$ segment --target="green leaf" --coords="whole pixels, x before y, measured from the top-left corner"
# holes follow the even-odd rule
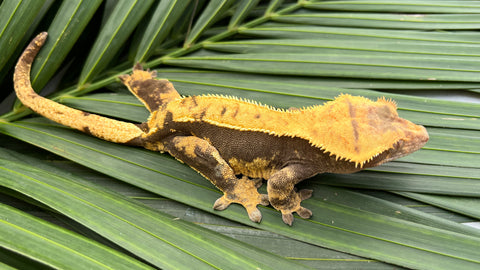
[[[314,198],[320,201],[327,201],[331,203],[340,204],[364,211],[371,212],[387,216],[417,223],[441,229],[449,230],[467,235],[479,237],[480,235],[480,231],[476,229],[451,221],[411,208],[368,195],[346,189],[327,186],[316,183],[314,183],[315,189]]]
[[[54,268],[69,268],[73,265],[81,265],[86,268],[93,269],[105,269],[109,268],[122,269],[152,269],[152,268],[123,254],[108,247],[102,246],[95,242],[48,223],[42,220],[26,214],[14,208],[0,204],[0,243],[2,247],[9,250],[28,257],[35,257],[37,261]],[[15,170],[17,164],[13,164],[0,159],[0,170],[3,171],[0,182],[22,180],[17,176],[11,174],[10,170]]]
[[[136,98],[130,95],[118,94],[94,94],[89,96],[77,97],[63,97],[61,102],[75,108],[100,114],[109,115],[114,115],[119,118],[137,122],[144,122],[149,116],[148,110],[146,110],[144,105],[139,102]]]
[[[190,0],[176,0],[172,1],[160,1],[157,5],[148,24],[138,32],[138,44],[134,44],[132,48],[134,50],[134,63],[140,62],[145,62],[148,58],[148,57],[154,53],[155,48],[164,42],[173,27],[180,22],[181,17],[189,5]]]
[[[476,14],[396,14],[374,13],[320,13],[303,10],[295,14],[283,15],[274,17],[274,21],[285,23],[308,24],[334,26],[354,27],[377,28],[410,29],[424,30],[443,29],[453,30],[452,29],[462,30],[467,29],[477,29],[480,25],[480,20]]]
[[[236,9],[234,14],[230,20],[228,27],[230,29],[232,29],[238,27],[245,19],[253,8],[255,8],[258,4],[259,0],[243,0],[238,3],[238,7]]]
[[[480,37],[474,32],[455,31],[446,33],[441,31],[437,32],[433,31],[404,31],[373,28],[337,27],[327,26],[305,25],[291,24],[268,23],[250,28],[244,28],[240,29],[240,33],[255,36],[290,39],[290,38],[301,39],[328,39],[332,38],[336,39],[340,38],[351,41],[352,39],[359,40],[383,40],[387,39],[400,40],[439,41],[446,42],[475,43],[480,43]]]
[[[104,69],[107,65],[115,56],[122,47],[125,41],[133,31],[145,13],[146,13],[153,2],[152,0],[144,1],[131,0],[129,1],[122,1],[118,2],[109,17],[98,36],[91,50],[80,75],[79,84],[81,86],[92,80],[98,73]]]
[[[450,197],[438,195],[424,194],[419,194],[407,192],[398,192],[398,194],[417,200],[424,202],[446,209],[469,216],[480,219],[480,214],[479,207],[480,201],[478,198],[460,197]]]
[[[437,194],[480,197],[480,185],[478,180],[468,178],[456,177],[449,177],[434,175],[407,175],[395,173],[381,173],[373,171],[365,171],[352,175],[323,175],[320,177],[314,177],[324,184],[339,186],[346,186],[350,187],[374,189],[397,191],[405,191]],[[468,157],[458,155],[458,158],[462,158],[467,159]],[[405,164],[405,166],[414,167],[414,164]],[[427,158],[427,156],[420,156],[420,158]],[[432,153],[429,157],[438,153]],[[435,162],[438,160],[432,160],[429,162]],[[420,154],[416,154],[418,157]]]
[[[0,12],[3,16],[0,16],[0,48],[5,48],[0,56],[0,69],[1,71],[7,62],[21,43],[22,39],[34,20],[35,20],[37,15],[41,10],[42,6],[46,3],[46,0],[42,0],[40,1],[2,1],[0,8]]]
[[[266,15],[268,16],[273,13],[277,11],[279,7],[283,4],[284,0],[270,0],[270,2],[265,12]]]
[[[478,2],[470,1],[441,1],[419,0],[386,1],[360,1],[330,1],[310,2],[306,4],[306,7],[316,9],[336,10],[355,11],[379,12],[410,13],[480,13],[480,5]]]
[[[480,70],[475,61],[454,57],[447,59],[430,56],[413,56],[407,55],[386,57],[378,55],[365,55],[333,54],[323,53],[321,54],[247,54],[223,55],[193,56],[174,59],[164,59],[165,64],[177,66],[240,72],[249,72],[280,75],[314,76],[350,77],[380,79],[421,80],[459,81],[480,82],[479,76]]]
[[[35,89],[42,89],[52,77],[55,72],[61,65],[63,61],[79,37],[82,31],[86,26],[93,15],[101,3],[99,0],[71,0],[62,3],[55,17],[52,21],[48,29],[49,37],[46,43],[38,55],[32,69],[31,76],[32,84]]]
[[[200,15],[198,19],[190,32],[189,32],[185,41],[184,47],[190,47],[200,36],[209,27],[223,16],[225,16],[225,11],[236,1],[230,0],[210,0],[207,5]]]
[[[278,53],[284,54],[288,53],[303,54],[318,54],[327,53],[334,54],[365,55],[391,57],[398,55],[426,56],[442,58],[465,56],[464,60],[472,60],[479,56],[479,52],[480,44],[462,43],[449,43],[438,41],[404,40],[394,40],[390,39],[378,40],[361,40],[351,41],[340,38],[331,38],[327,40],[307,39],[277,39],[273,40],[269,39],[254,39],[208,43],[204,45],[205,48],[224,52],[253,54]]]

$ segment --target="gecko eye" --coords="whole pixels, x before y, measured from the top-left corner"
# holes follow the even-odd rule
[[[394,149],[402,149],[405,144],[405,141],[404,140],[400,140],[396,142],[394,146]]]

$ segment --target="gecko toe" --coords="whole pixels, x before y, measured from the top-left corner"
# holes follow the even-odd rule
[[[235,200],[228,197],[230,196],[224,195],[216,200],[213,206],[213,210],[220,210],[218,211],[224,210],[232,203],[238,203],[244,206],[248,214],[250,220],[254,222],[258,223],[262,220],[262,215],[260,211],[257,207],[258,204],[266,206],[269,205],[268,195],[264,194],[258,194],[257,199],[252,201],[247,200],[241,201],[243,200]]]
[[[230,201],[223,196],[219,198],[215,201],[215,202],[213,206],[214,209],[220,211],[226,209],[231,203],[231,201]]]
[[[306,199],[311,198],[313,191],[308,189],[303,189],[298,192],[292,193],[294,194],[289,200],[285,200],[283,206],[282,204],[278,205],[273,204],[274,208],[281,211],[283,220],[287,225],[292,226],[294,219],[294,213],[297,213],[300,218],[307,219],[312,216],[312,211],[306,208],[301,206],[301,202]]]
[[[308,209],[303,207],[300,207],[300,208],[294,211],[286,211],[282,210],[282,218],[284,223],[290,226],[292,226],[294,219],[294,215],[292,214],[296,212],[301,218],[306,219],[310,218],[312,216],[312,212]]]
[[[312,215],[312,211],[306,208],[302,207],[300,209],[296,211],[298,215],[302,218],[307,219],[311,217]]]
[[[282,215],[282,219],[284,223],[290,226],[292,226],[294,218],[292,213],[283,213]]]
[[[257,223],[261,223],[260,222],[262,218],[262,215],[260,211],[255,207],[251,209],[247,209],[248,215],[250,220]]]

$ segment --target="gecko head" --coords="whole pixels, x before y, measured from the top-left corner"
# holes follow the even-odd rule
[[[398,158],[405,156],[418,150],[424,146],[430,138],[425,127],[412,123],[412,122],[402,118],[398,114],[396,104],[392,101],[381,98],[375,102],[373,106],[367,110],[366,115],[369,123],[373,128],[378,137],[384,138],[382,140],[386,149],[374,156],[368,161],[366,161],[363,167],[373,167]]]
[[[338,159],[349,161],[358,169],[375,166],[409,154],[419,149],[427,142],[429,137],[425,128],[400,117],[395,102],[383,98],[373,101],[364,97],[347,95],[341,95],[334,100],[314,109],[316,114],[315,123],[304,129],[311,129],[311,143],[318,146]]]

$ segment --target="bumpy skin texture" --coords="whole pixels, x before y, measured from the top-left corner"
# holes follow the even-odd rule
[[[401,157],[420,149],[428,140],[428,133],[423,126],[416,125],[398,116],[395,103],[384,99],[373,101],[362,97],[342,95],[322,106],[315,106],[303,109],[281,110],[232,97],[207,95],[203,96],[181,97],[169,81],[156,79],[154,72],[145,71],[139,66],[135,66],[132,75],[124,75],[119,78],[137,98],[142,101],[151,114],[147,122],[137,125],[91,114],[67,107],[37,95],[30,85],[30,66],[45,40],[47,33],[40,33],[29,45],[19,60],[14,75],[15,89],[20,100],[34,111],[50,119],[108,141],[144,147],[154,151],[167,152],[199,172],[224,193],[214,204],[214,209],[223,210],[233,203],[243,204],[251,221],[260,222],[261,214],[256,205],[270,205],[282,213],[283,222],[292,226],[294,212],[304,219],[312,215],[311,211],[301,206],[301,201],[311,197],[312,190],[295,191],[294,186],[301,181],[320,173],[351,173]],[[257,189],[262,183],[262,179],[268,180],[267,195],[258,193]]]

